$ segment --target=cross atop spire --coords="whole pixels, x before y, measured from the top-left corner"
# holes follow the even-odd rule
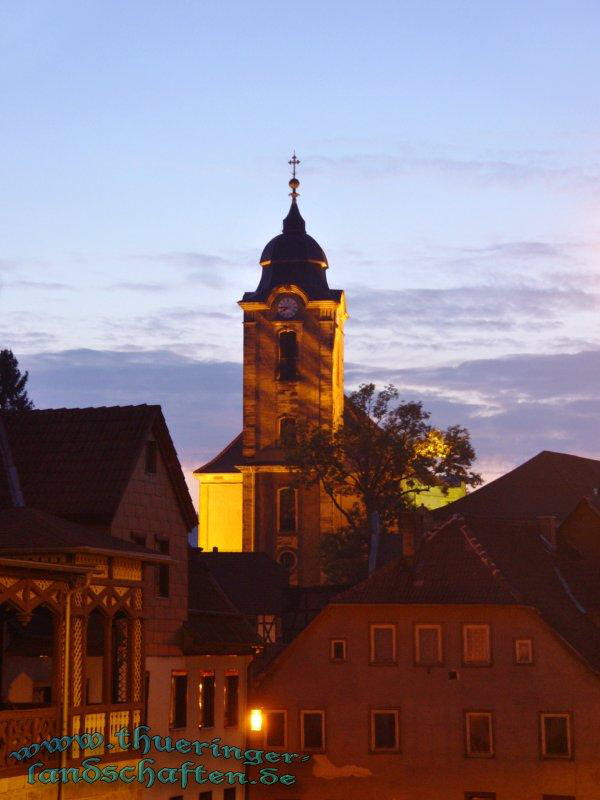
[[[292,178],[289,182],[289,185],[292,190],[290,194],[293,203],[296,203],[296,198],[299,196],[297,191],[296,191],[299,185],[299,181],[296,177],[296,169],[297,165],[301,163],[297,156],[294,150],[292,158],[288,162],[289,165],[292,166]]]

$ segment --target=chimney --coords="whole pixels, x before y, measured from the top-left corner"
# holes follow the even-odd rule
[[[418,543],[423,534],[424,524],[423,516],[420,512],[410,511],[405,511],[400,514],[398,520],[399,533],[402,541],[402,554],[405,559],[410,561],[414,558]]]
[[[549,516],[538,516],[538,529],[541,536],[550,546],[553,551],[555,551],[557,546],[557,518],[554,516],[547,515]]]

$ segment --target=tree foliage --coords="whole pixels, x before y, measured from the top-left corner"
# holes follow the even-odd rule
[[[325,560],[331,567],[335,561],[363,560],[368,549],[370,520],[377,513],[382,531],[393,529],[402,511],[418,505],[418,495],[432,487],[439,487],[444,491],[459,481],[469,486],[477,486],[481,481],[481,477],[470,469],[475,456],[466,428],[454,425],[442,431],[429,424],[430,414],[424,410],[420,402],[399,402],[399,391],[392,384],[377,392],[374,383],[361,385],[347,400],[343,426],[335,430],[299,422],[295,440],[284,443],[287,461],[297,485],[321,485],[345,520],[345,528],[329,541],[323,541],[321,549]]]
[[[4,349],[0,351],[0,409],[5,410],[28,410],[33,408],[33,403],[29,399],[25,388],[28,378],[28,372],[21,373],[18,367],[18,361],[10,350]]]

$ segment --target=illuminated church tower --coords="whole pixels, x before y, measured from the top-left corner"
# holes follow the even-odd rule
[[[293,489],[279,442],[293,433],[296,422],[302,419],[319,426],[338,426],[343,420],[343,325],[347,316],[343,291],[330,289],[326,278],[327,259],[320,245],[308,235],[297,202],[299,183],[294,173],[298,161],[294,154],[290,209],[283,223],[283,231],[265,246],[260,261],[262,274],[256,291],[245,293],[239,304],[243,311],[244,339],[243,389],[243,432],[222,453],[195,473],[200,482],[200,520],[199,545],[207,549],[258,551],[267,552],[290,570],[293,583],[312,584],[320,582],[317,547],[320,535],[333,531],[337,525],[332,502],[318,487]]]

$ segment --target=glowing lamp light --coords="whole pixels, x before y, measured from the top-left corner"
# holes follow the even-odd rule
[[[250,712],[250,730],[254,732],[258,732],[262,731],[263,719],[263,714],[261,709],[252,709]]]

